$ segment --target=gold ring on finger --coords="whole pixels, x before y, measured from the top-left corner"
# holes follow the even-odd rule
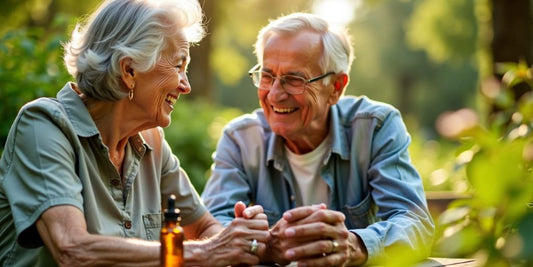
[[[255,254],[258,248],[258,243],[256,239],[253,239],[251,245],[250,252],[253,254]]]
[[[339,244],[334,240],[330,241],[332,242],[332,249],[330,253],[334,253],[338,252]]]

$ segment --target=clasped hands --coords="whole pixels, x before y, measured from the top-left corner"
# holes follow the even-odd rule
[[[283,265],[298,261],[299,266],[335,266],[360,265],[364,263],[367,257],[365,247],[357,235],[348,231],[344,223],[345,217],[343,213],[327,209],[324,204],[310,206],[298,207],[285,212],[282,217],[269,232],[269,239],[254,239],[255,245],[250,243],[250,250],[264,263],[277,263]],[[248,220],[267,219],[261,206],[245,207],[244,203],[240,202],[235,205],[236,220]]]

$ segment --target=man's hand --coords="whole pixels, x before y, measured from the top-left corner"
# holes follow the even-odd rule
[[[282,219],[279,220],[270,231],[271,237],[261,261],[265,263],[272,263],[274,262],[283,265],[289,264],[292,260],[285,258],[285,252],[290,248],[296,245],[296,241],[289,238],[285,238],[281,237],[285,230],[291,227],[291,222],[296,222],[303,219],[313,214],[317,209],[325,209],[326,205],[320,204],[322,205],[317,205],[301,207],[285,212]]]
[[[332,266],[361,265],[366,261],[367,257],[366,248],[358,236],[348,231],[344,223],[345,217],[343,213],[326,209],[326,205],[322,204],[321,205],[300,207],[285,212],[282,219],[278,222],[270,232],[272,237],[267,250],[265,256],[272,254],[277,262],[281,264],[287,264],[292,261],[296,261],[304,263],[308,266]]]

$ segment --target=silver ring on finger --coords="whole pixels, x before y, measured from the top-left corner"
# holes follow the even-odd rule
[[[251,243],[250,251],[253,255],[254,254],[257,252],[258,247],[258,243],[256,239],[253,239]]]

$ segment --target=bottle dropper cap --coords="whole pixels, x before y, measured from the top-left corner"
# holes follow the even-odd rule
[[[175,208],[175,199],[176,199],[175,195],[171,195],[168,199],[167,202],[168,204],[167,209],[165,209],[164,215],[166,220],[176,221],[180,218],[179,217],[180,210]]]

